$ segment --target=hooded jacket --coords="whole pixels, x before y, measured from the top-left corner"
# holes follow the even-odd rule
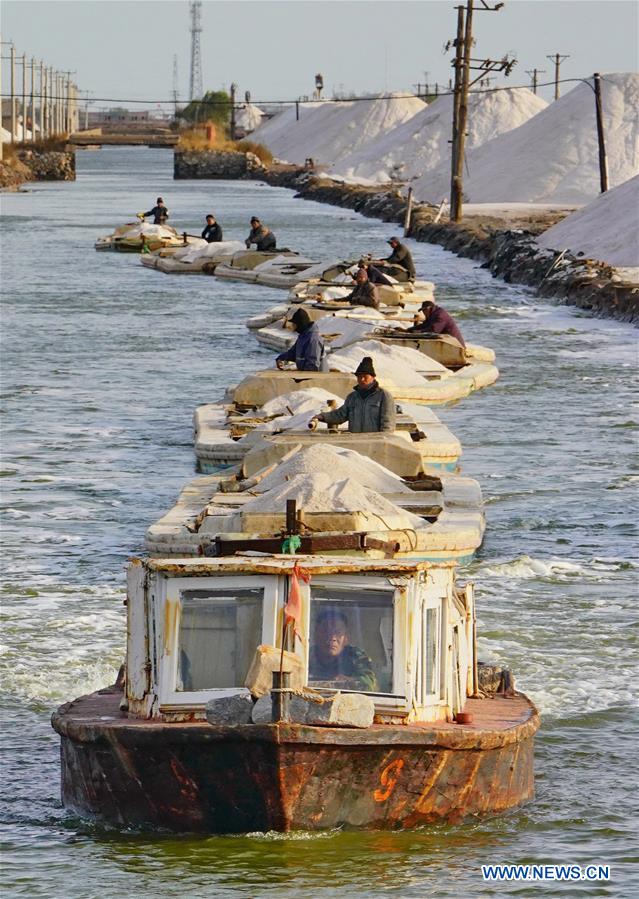
[[[291,320],[300,328],[299,335],[295,343],[286,351],[276,357],[276,362],[294,361],[298,370],[305,371],[321,371],[324,352],[324,342],[316,323],[310,321],[305,310],[301,309],[295,312]]]

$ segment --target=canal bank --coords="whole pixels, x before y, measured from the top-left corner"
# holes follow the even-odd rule
[[[460,256],[477,260],[495,276],[507,282],[533,287],[538,295],[603,316],[630,322],[639,322],[639,285],[624,281],[612,267],[599,261],[539,248],[535,241],[537,236],[565,217],[565,211],[543,212],[523,209],[506,220],[498,215],[467,216],[463,222],[436,221],[438,209],[423,203],[413,203],[407,235],[418,241],[437,244]],[[399,189],[353,184],[318,175],[306,168],[278,165],[264,168],[253,154],[186,151],[174,151],[174,179],[253,179],[294,190],[299,198],[353,210],[365,216],[402,226],[406,218],[407,200]]]

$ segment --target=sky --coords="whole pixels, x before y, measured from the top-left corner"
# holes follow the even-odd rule
[[[447,85],[451,74],[452,51],[444,52],[444,44],[453,37],[456,26],[455,2],[447,0],[219,0],[203,0],[201,50],[204,90],[226,88],[235,81],[241,98],[248,89],[254,100],[290,100],[313,93],[315,73],[323,74],[326,96],[336,92],[411,91],[419,81]],[[23,52],[61,71],[74,70],[78,87],[92,97],[92,108],[127,105],[127,101],[145,101],[134,108],[150,108],[173,97],[173,62],[177,54],[179,99],[188,100],[190,53],[189,0],[3,0],[0,12],[3,42],[12,41],[19,57]],[[639,5],[633,0],[508,0],[499,12],[478,11],[482,0],[476,0],[474,17],[475,57],[501,59],[507,52],[519,60],[510,77],[496,82],[509,86],[530,85],[529,69],[546,69],[538,81],[552,81],[553,65],[546,55],[568,55],[561,65],[561,78],[577,78],[600,72],[637,71],[638,63]],[[3,43],[2,94],[8,92],[8,45]],[[552,99],[552,87],[538,90],[547,99]],[[17,68],[17,83],[21,91],[21,67]],[[563,94],[574,85],[567,83],[561,88]]]

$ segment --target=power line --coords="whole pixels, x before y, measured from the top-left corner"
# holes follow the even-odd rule
[[[382,99],[392,100],[403,99],[415,99],[416,95],[411,92],[402,93],[394,92],[390,94],[378,94],[374,96],[350,97],[346,100],[328,98],[320,101],[322,104],[331,103],[370,102]],[[165,99],[153,99],[93,97],[90,103],[137,104],[142,104],[150,106],[164,105],[172,107],[174,102],[173,98]],[[530,84],[508,85],[471,90],[470,95],[494,93],[503,91],[524,90],[530,91]],[[287,105],[292,106],[301,101],[297,98],[289,100],[277,100],[251,99],[252,103],[258,105]],[[228,106],[228,100],[195,100],[194,102],[206,106]],[[583,82],[593,78],[589,76],[559,79],[559,84]],[[554,87],[555,80],[538,83],[538,87]],[[454,91],[448,89],[439,93],[438,97],[452,96]],[[62,99],[63,95],[57,96],[47,92],[44,96],[50,99]],[[10,97],[10,93],[2,93],[0,96],[5,99]],[[319,101],[309,100],[304,102],[310,105]],[[606,77],[602,76],[601,81],[607,81]],[[40,95],[34,94],[36,98]]]

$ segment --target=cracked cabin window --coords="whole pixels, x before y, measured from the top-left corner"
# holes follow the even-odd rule
[[[178,646],[178,673],[176,691],[193,691],[242,686],[256,650],[261,641],[262,624],[263,592],[261,588],[250,589],[190,590],[181,592],[182,610]]]
[[[318,687],[365,692],[392,693],[394,591],[364,591],[312,587],[310,624],[309,686]]]

